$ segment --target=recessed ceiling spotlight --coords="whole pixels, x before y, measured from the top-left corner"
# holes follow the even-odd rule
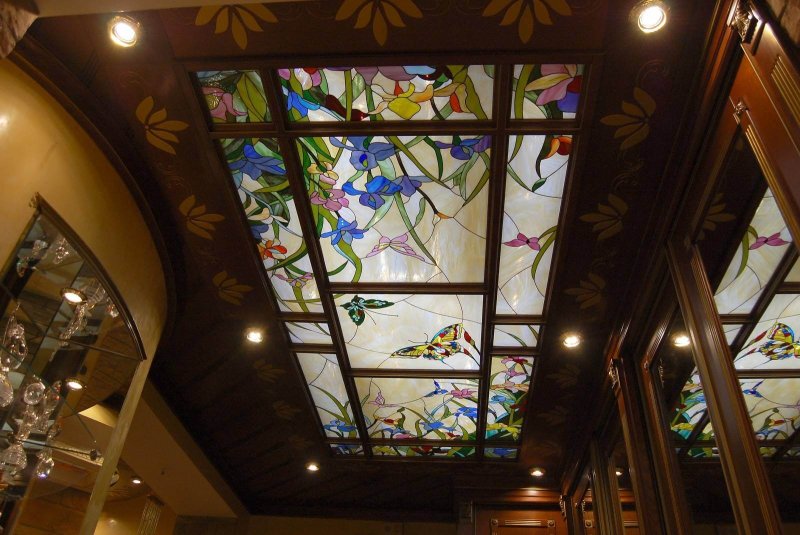
[[[109,22],[109,35],[112,41],[119,46],[124,47],[130,47],[136,44],[138,40],[139,34],[141,27],[138,21],[128,16],[119,15],[112,18]]]
[[[306,465],[306,469],[311,472],[316,472],[320,469],[318,464],[313,462],[311,462]]]
[[[81,291],[74,288],[68,287],[61,290],[61,294],[62,298],[71,304],[78,304],[86,300],[85,294]]]
[[[245,335],[247,340],[252,343],[261,343],[264,339],[264,335],[262,330],[255,328],[251,328],[247,330]]]
[[[84,390],[85,386],[84,382],[77,378],[73,377],[66,379],[65,383],[68,388],[73,391],[77,391]]]
[[[673,337],[673,346],[681,348],[686,347],[690,345],[691,341],[689,337],[685,334],[679,334]]]
[[[581,342],[581,337],[576,334],[566,334],[563,338],[563,345],[568,348],[574,348],[579,346]]]
[[[133,476],[131,479],[131,483],[135,485],[139,485],[142,484],[143,480],[139,477],[137,476]]]
[[[539,477],[543,477],[546,471],[542,468],[534,467],[530,472],[531,476],[539,478]]]
[[[669,9],[663,1],[659,0],[642,0],[635,6],[631,12],[631,19],[635,20],[640,30],[644,33],[653,33],[663,28],[667,22]]]

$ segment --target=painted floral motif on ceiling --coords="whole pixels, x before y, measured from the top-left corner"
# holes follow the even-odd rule
[[[572,15],[572,10],[566,0],[491,0],[483,11],[483,17],[494,17],[503,12],[503,17],[499,23],[503,26],[517,24],[518,35],[523,43],[529,43],[534,33],[535,24],[554,25],[554,20],[551,11],[557,15],[566,16]]]
[[[279,22],[271,10],[262,4],[249,4],[225,6],[204,6],[198,10],[195,20],[195,26],[203,26],[214,22],[214,34],[222,34],[230,31],[232,38],[240,49],[245,50],[248,45],[248,32],[263,32],[262,22],[275,23]]]
[[[185,122],[177,120],[167,120],[168,115],[166,108],[162,108],[154,112],[155,102],[153,96],[147,96],[137,107],[135,113],[137,119],[144,126],[146,140],[154,147],[175,156],[176,152],[173,145],[177,145],[180,141],[175,132],[179,132],[187,129],[189,125]]]

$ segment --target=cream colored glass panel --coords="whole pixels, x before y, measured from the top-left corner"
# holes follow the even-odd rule
[[[483,296],[471,295],[455,295],[399,294],[395,295],[345,294],[336,299],[336,308],[342,328],[350,363],[353,368],[461,370],[476,370],[480,367],[481,322],[483,306]]]
[[[800,332],[800,295],[792,294],[776,294],[765,311],[752,333],[748,342],[739,353],[735,360],[736,369],[800,369],[800,343],[797,342],[796,333]]]
[[[357,377],[355,381],[370,437],[400,439],[416,438],[436,440],[475,440],[477,426],[479,385],[478,380],[389,378],[371,378]]]
[[[756,436],[757,440],[787,440],[800,426],[800,378],[785,379],[749,379],[740,381],[745,400]]]
[[[742,327],[742,324],[723,324],[723,330],[725,334],[726,340],[729,345],[733,343],[735,339]]]
[[[286,326],[292,343],[299,344],[333,344],[330,333],[329,326],[325,323],[288,322],[287,321]]]
[[[493,345],[496,347],[536,347],[538,343],[540,325],[496,325],[494,329],[494,336]]]
[[[800,260],[796,260],[792,268],[786,278],[785,277],[785,282],[800,282]]]
[[[766,285],[778,267],[792,240],[786,225],[779,211],[771,191],[768,189],[754,216],[744,240],[738,249],[715,294],[717,309],[720,314],[747,313],[751,312]],[[743,263],[745,253],[748,259]]]
[[[553,147],[555,138],[541,135],[511,136],[509,143],[509,160],[504,210],[498,296],[496,314],[542,314],[550,270],[569,157],[556,152],[540,161],[541,176],[536,170],[537,162],[541,157],[544,144],[547,140]],[[517,140],[521,140],[518,153],[514,155]],[[563,144],[571,143],[571,138],[564,138]]]
[[[356,428],[341,372],[337,362],[336,355],[330,354],[306,353],[298,353],[297,357],[300,364],[311,394],[318,411],[326,436],[342,438],[358,438],[358,432]]]

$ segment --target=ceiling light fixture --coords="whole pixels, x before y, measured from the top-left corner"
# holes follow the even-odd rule
[[[311,462],[306,465],[306,469],[311,472],[316,472],[320,469],[318,464],[313,462]]]
[[[539,477],[543,477],[546,471],[542,468],[540,468],[536,467],[538,468],[533,468],[530,472],[531,476],[539,478]]]
[[[691,341],[689,337],[685,334],[680,334],[673,337],[673,346],[681,348],[686,347],[690,345]]]
[[[139,485],[143,482],[141,478],[137,476],[133,476],[131,479],[131,483],[135,485]]]
[[[85,389],[85,383],[77,378],[72,377],[67,379],[66,379],[65,383],[68,388],[73,391],[79,391]]]
[[[74,288],[69,287],[61,289],[61,294],[62,298],[71,304],[78,304],[84,302],[86,299],[86,295],[81,291]]]
[[[631,12],[631,19],[635,20],[640,30],[644,33],[652,33],[661,29],[666,25],[668,17],[668,7],[662,0],[643,0],[635,6]]]
[[[581,342],[581,337],[576,334],[568,334],[563,337],[563,345],[568,348],[575,348],[579,346]]]
[[[130,47],[136,44],[138,40],[139,34],[141,27],[138,21],[128,16],[114,16],[109,22],[109,35],[112,41],[117,45],[123,47]]]
[[[616,469],[615,473],[618,477],[623,475],[623,471],[619,469]]]
[[[259,329],[251,328],[247,330],[245,335],[247,340],[252,343],[260,343],[263,341],[264,337],[263,331]]]

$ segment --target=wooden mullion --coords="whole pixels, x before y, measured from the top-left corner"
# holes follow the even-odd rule
[[[753,321],[753,318],[751,314],[721,314],[720,317],[721,322],[723,325],[728,324],[745,324]]]
[[[496,314],[497,291],[499,276],[500,250],[501,246],[508,146],[508,138],[504,133],[509,123],[513,72],[513,65],[504,64],[495,66],[495,76],[493,112],[499,130],[492,138],[492,157],[489,184],[489,194],[487,216],[485,267],[484,281],[486,286],[483,304],[481,362],[482,369],[478,405],[477,439],[478,444],[477,457],[483,460],[490,388],[491,366],[490,349],[493,345],[494,325],[492,321]]]
[[[337,349],[335,345],[325,344],[315,344],[293,343],[289,342],[289,347],[292,352],[299,353],[323,353],[328,354],[335,353]]]
[[[270,123],[232,123],[226,124],[212,123],[209,135],[212,139],[241,138],[273,138],[277,136],[277,130],[274,124]]]
[[[358,135],[371,136],[381,135],[414,136],[426,135],[430,136],[477,135],[492,135],[497,131],[493,120],[455,120],[433,121],[410,121],[370,121],[348,122],[298,121],[288,124],[287,132],[296,137],[326,137],[333,136],[337,137]]]
[[[320,295],[323,309],[329,318],[329,327],[342,377],[359,434],[365,449],[365,455],[370,456],[370,452],[366,451],[367,430],[354,380],[349,374],[350,369],[343,334],[335,313],[335,304],[329,289],[329,283],[321,249],[316,233],[301,170],[299,164],[299,157],[295,143],[291,136],[286,133],[287,120],[282,102],[281,86],[275,72],[262,70],[261,74],[276,130],[280,149],[283,155],[288,179],[294,199],[314,276]]]
[[[509,347],[498,346],[491,348],[490,354],[492,357],[513,356],[525,356],[538,357],[541,353],[538,347],[523,347],[515,346]]]
[[[451,370],[434,369],[426,370],[409,370],[403,369],[350,368],[350,374],[354,377],[371,377],[394,378],[418,378],[441,379],[481,379],[481,371]]]
[[[487,285],[480,283],[456,283],[452,284],[444,283],[329,283],[329,290],[335,294],[410,294],[481,295],[487,292]]]
[[[457,440],[448,440],[434,439],[430,440],[420,439],[398,439],[374,438],[370,438],[368,442],[372,446],[378,445],[397,446],[428,446],[441,447],[445,446],[450,447],[477,447],[477,442],[473,441]]]
[[[328,317],[324,314],[318,313],[305,313],[281,312],[277,316],[277,321],[299,323],[328,323],[329,321]]]
[[[777,293],[790,294],[800,294],[800,282],[783,282],[778,289]]]
[[[750,369],[736,371],[737,375],[740,379],[771,379],[794,378],[800,378],[799,373],[797,369],[778,370]]]
[[[545,319],[543,315],[495,315],[493,323],[497,326],[508,325],[545,325]]]

